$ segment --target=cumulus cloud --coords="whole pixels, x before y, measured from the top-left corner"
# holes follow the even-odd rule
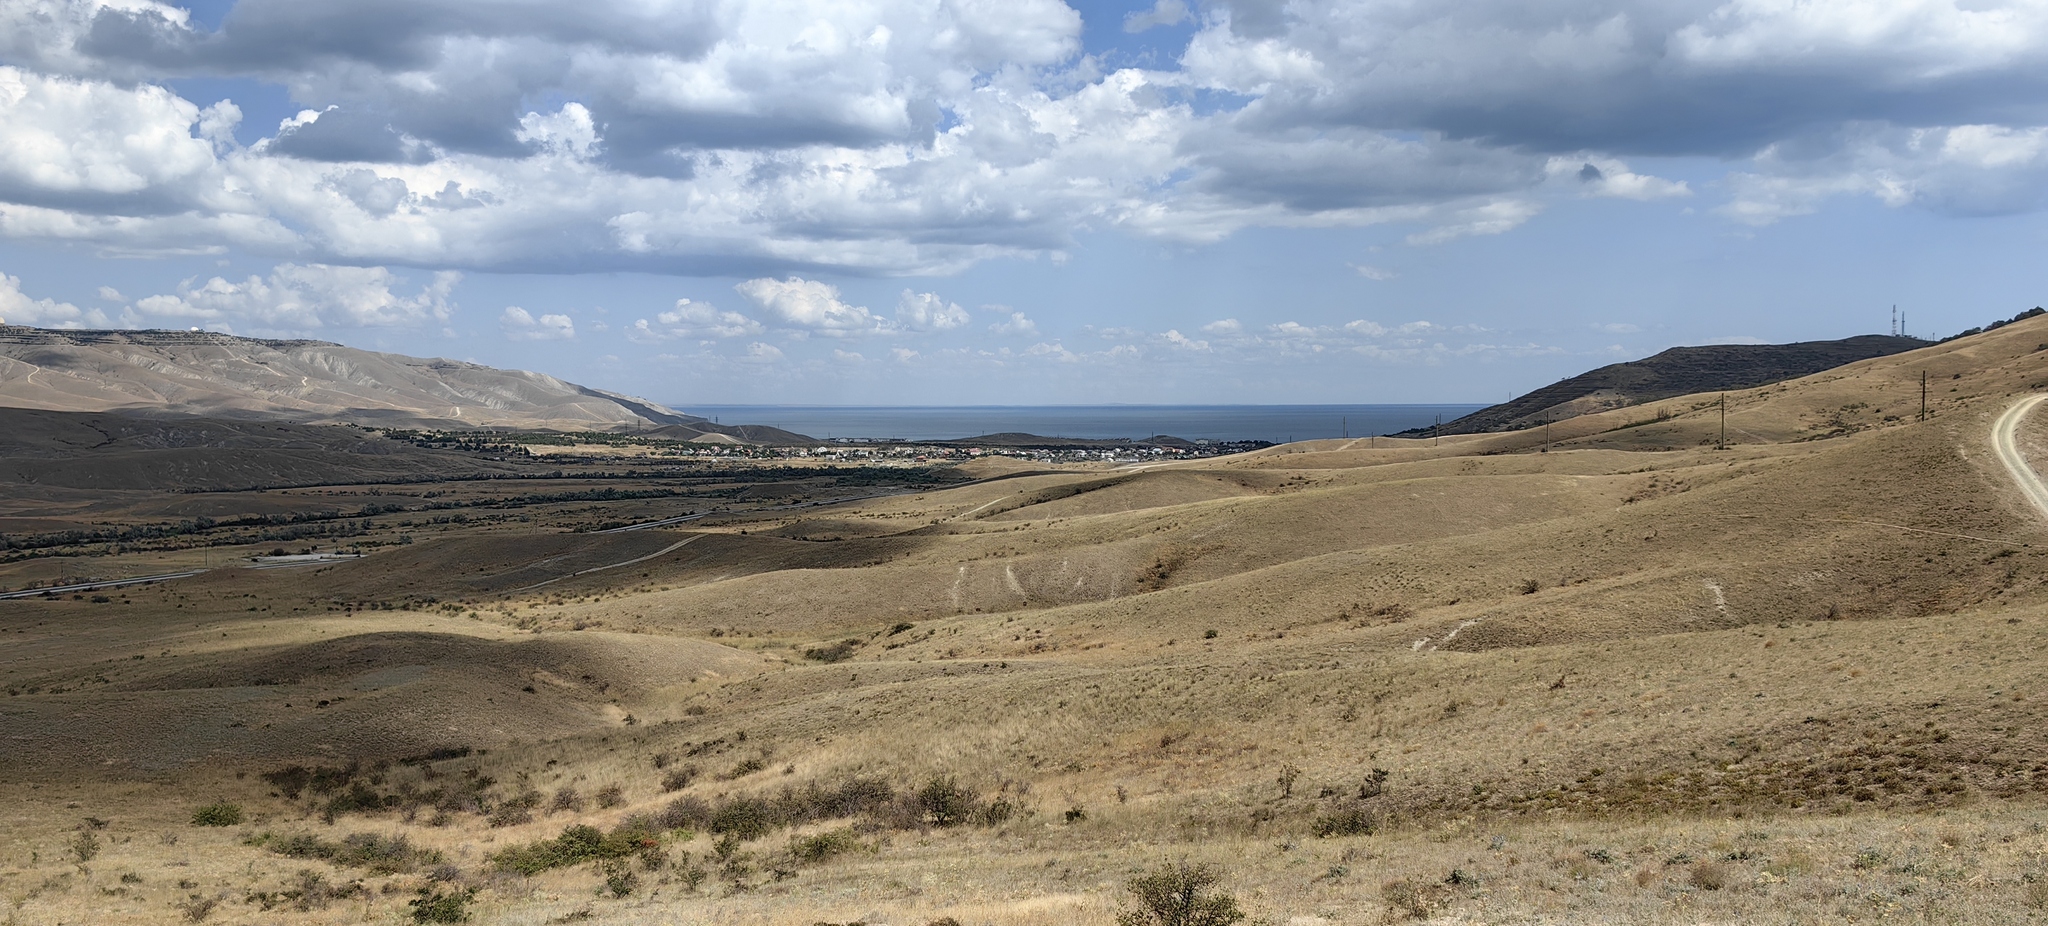
[[[1474,0],[1452,4],[1244,0],[1158,0],[1123,21],[1133,31],[1194,21],[1193,35],[1170,66],[1110,69],[1081,51],[1081,17],[1059,0],[732,4],[451,0],[430,4],[240,0],[215,30],[156,0],[27,0],[0,6],[0,235],[72,242],[119,253],[192,253],[237,248],[303,261],[551,271],[633,270],[768,279],[795,273],[943,274],[995,257],[1062,253],[1086,230],[1113,229],[1188,242],[1215,241],[1249,227],[1413,226],[1417,246],[1511,231],[1555,204],[1589,196],[1649,201],[1696,195],[1689,184],[1647,172],[1658,157],[1702,156],[1735,164],[1719,214],[1747,224],[1782,220],[1849,194],[1969,216],[2044,208],[2048,11],[2032,0],[1783,3],[1772,0]],[[200,108],[165,87],[188,76],[278,84],[308,108],[248,147],[234,141],[243,113],[228,101]],[[964,324],[948,303],[917,304],[887,322],[862,309],[795,323],[764,308],[764,321],[795,331],[947,330]]]
[[[85,310],[69,303],[59,302],[47,298],[35,299],[22,292],[19,278],[0,273],[0,324],[32,326],[50,328],[101,328],[112,327],[105,313],[98,310]]]
[[[1007,318],[990,325],[990,330],[1002,335],[1011,336],[1035,336],[1038,332],[1036,324],[1023,313],[1012,311]]]
[[[569,316],[561,314],[544,314],[537,317],[520,307],[508,305],[499,318],[500,331],[509,339],[535,341],[574,339],[575,335],[573,320]]]
[[[1234,317],[1211,322],[1203,325],[1201,330],[1212,335],[1229,336],[1241,333],[1243,329],[1242,323]]]
[[[720,310],[707,303],[701,303],[685,298],[678,300],[673,310],[658,314],[652,324],[646,319],[637,319],[627,330],[627,337],[636,340],[664,340],[678,338],[729,338],[759,335],[764,329],[760,323],[740,313]]]
[[[965,326],[970,320],[969,314],[957,304],[945,301],[935,293],[916,293],[906,288],[902,293],[896,313],[897,323],[904,328],[915,331],[939,331],[956,329]]]
[[[308,331],[325,328],[418,327],[447,321],[455,308],[449,298],[462,275],[455,271],[438,272],[411,296],[393,292],[405,282],[386,268],[286,264],[278,265],[268,277],[251,276],[237,283],[216,276],[202,283],[189,279],[180,284],[175,294],[154,295],[137,300],[134,308],[144,315],[178,319],[194,319],[273,331]]]
[[[218,165],[212,145],[192,133],[205,118],[200,108],[157,85],[126,88],[103,82],[42,75],[16,67],[0,66],[0,200],[22,204],[55,206],[94,213],[118,206],[145,211],[191,208],[232,209],[241,203],[218,186]]]
[[[786,279],[758,278],[745,281],[734,287],[742,296],[754,303],[768,319],[779,327],[802,333],[841,337],[878,333],[891,329],[889,323],[865,307],[851,305],[842,301],[839,289],[829,284],[793,276]]]

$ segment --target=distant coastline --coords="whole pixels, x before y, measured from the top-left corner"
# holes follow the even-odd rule
[[[672,409],[725,422],[765,425],[826,440],[857,439],[947,440],[1003,432],[1086,439],[1140,439],[1162,434],[1197,441],[1263,440],[1272,442],[1366,436],[1428,426],[1439,418],[1446,423],[1487,406],[1477,404],[1214,405],[862,406],[808,405],[706,405],[671,402]]]

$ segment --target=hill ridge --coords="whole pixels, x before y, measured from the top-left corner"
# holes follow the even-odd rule
[[[1600,411],[1696,393],[1746,389],[1794,379],[1863,360],[1905,352],[1935,343],[1908,336],[1860,335],[1841,339],[1757,345],[1705,345],[1672,347],[1643,359],[1606,365],[1565,379],[1441,425],[1441,435],[1511,431]],[[1395,436],[1426,436],[1433,432],[1425,426]]]

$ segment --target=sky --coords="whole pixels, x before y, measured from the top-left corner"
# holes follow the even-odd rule
[[[204,0],[0,0],[0,319],[45,327],[202,328],[532,369],[673,404],[1184,404],[1494,402],[1596,366],[1687,344],[1791,341],[1887,332],[1897,306],[1911,335],[1940,336],[2048,302],[2048,0],[583,0]]]

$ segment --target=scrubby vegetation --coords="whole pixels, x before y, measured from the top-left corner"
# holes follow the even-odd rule
[[[239,825],[243,819],[243,811],[239,805],[225,802],[218,802],[197,808],[192,815],[191,821],[194,826],[223,827]]]
[[[350,834],[337,841],[325,840],[311,834],[276,835],[265,833],[250,839],[248,844],[262,847],[274,853],[293,858],[316,859],[340,866],[363,868],[374,874],[384,875],[411,872],[441,864],[444,859],[438,850],[417,848],[405,835]]]

